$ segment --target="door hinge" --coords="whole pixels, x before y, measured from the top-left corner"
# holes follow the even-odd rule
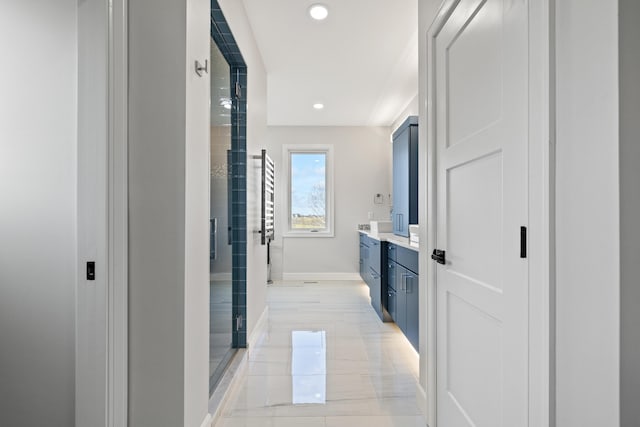
[[[243,325],[243,316],[241,315],[236,315],[236,331],[240,331],[242,329]]]
[[[527,229],[525,226],[521,226],[520,229],[520,258],[527,258]]]
[[[241,84],[237,81],[236,80],[235,87],[235,95],[237,99],[241,99],[242,97],[242,88]]]

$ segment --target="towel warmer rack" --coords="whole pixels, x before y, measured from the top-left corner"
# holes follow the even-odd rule
[[[274,238],[274,218],[275,196],[275,176],[274,163],[271,158],[267,155],[266,150],[263,149],[261,153],[262,171],[262,200],[261,223],[261,244],[264,245],[270,243]]]

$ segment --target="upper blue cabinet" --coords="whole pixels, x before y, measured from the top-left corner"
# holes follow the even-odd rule
[[[392,217],[394,234],[406,237],[410,236],[408,224],[418,224],[418,116],[409,116],[393,134],[393,206]]]

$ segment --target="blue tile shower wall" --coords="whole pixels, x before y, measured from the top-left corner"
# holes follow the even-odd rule
[[[230,66],[231,72],[231,82],[239,82],[241,95],[237,97],[232,93],[233,104],[231,119],[232,123],[231,162],[232,246],[232,308],[234,321],[232,339],[232,347],[237,348],[246,347],[247,341],[246,325],[247,311],[247,293],[246,289],[247,267],[247,214],[247,179],[246,175],[247,165],[246,137],[247,85],[247,68],[241,53],[217,1],[211,0],[211,36]],[[242,319],[241,326],[237,329],[235,320],[239,317]],[[233,86],[232,92],[236,90]]]

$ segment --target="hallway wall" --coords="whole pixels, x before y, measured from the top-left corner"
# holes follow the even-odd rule
[[[619,424],[620,299],[619,156],[618,76],[618,0],[564,0],[556,2],[556,234],[556,403],[557,426],[613,426]]]
[[[37,1],[3,1],[0,16],[0,47],[3,65],[0,72],[0,425],[18,427],[45,424],[52,427],[69,427],[74,425],[76,240],[77,64],[77,2],[73,0]]]
[[[389,194],[391,194],[391,130],[387,127],[298,127],[272,126],[268,129],[268,150],[276,165],[276,222],[276,239],[271,246],[273,267],[272,274],[274,280],[286,279],[326,279],[329,272],[334,277],[357,278],[359,270],[358,234],[356,226],[360,223],[369,223],[368,212],[372,212],[375,219],[386,220],[390,218]],[[285,163],[282,146],[289,144],[334,144],[334,227],[335,237],[282,237],[287,221],[284,195],[287,190]],[[384,195],[384,203],[380,205],[372,203],[376,193]]]
[[[208,413],[209,257],[208,155],[209,149],[209,76],[198,77],[193,69],[194,61],[209,58],[209,4],[207,0],[137,0],[129,2],[129,393],[129,425],[138,427],[155,426],[200,426]]]

